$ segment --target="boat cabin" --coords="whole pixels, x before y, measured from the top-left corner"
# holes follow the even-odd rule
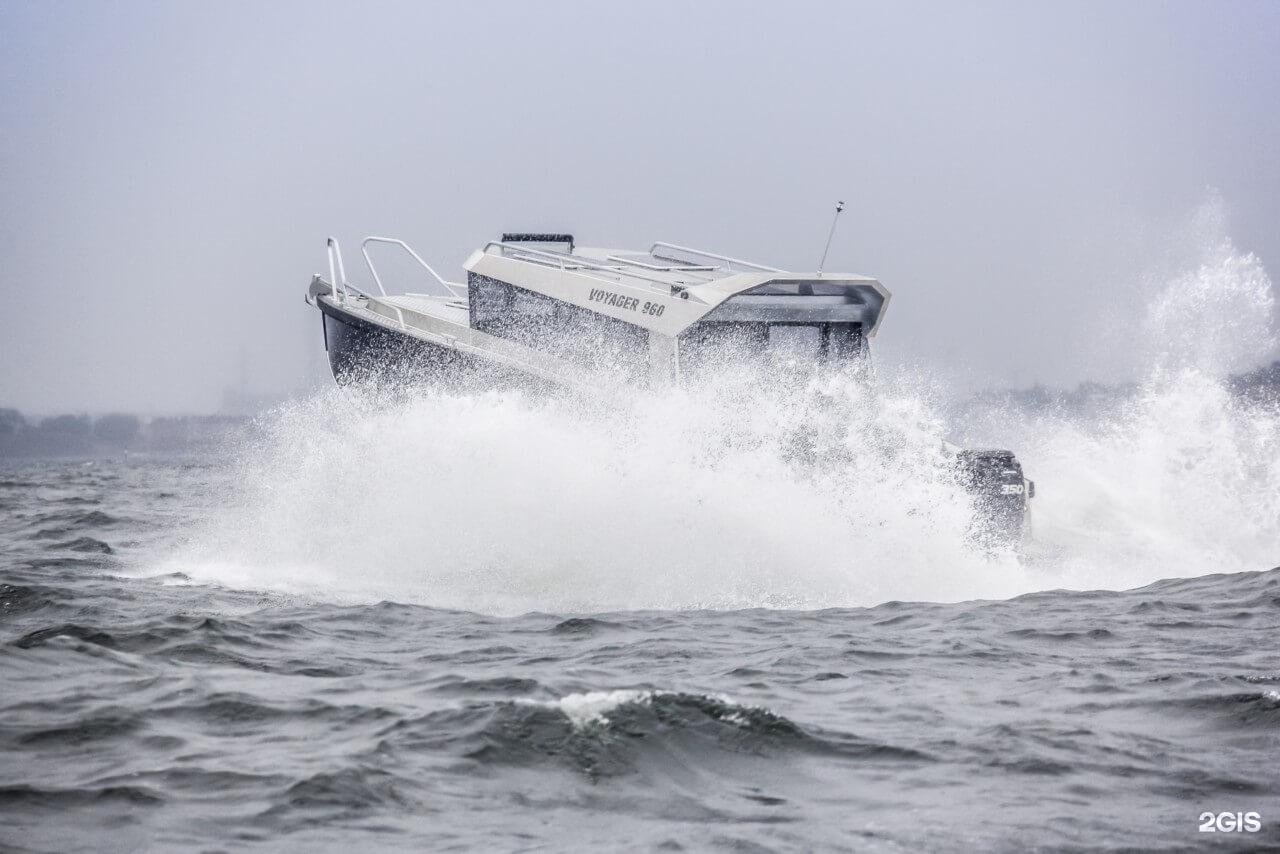
[[[476,252],[465,262],[468,318],[473,330],[562,358],[633,375],[672,379],[691,376],[734,360],[773,354],[801,361],[857,359],[866,355],[891,295],[876,279],[842,274],[794,273],[718,254],[659,242],[644,251],[578,247],[569,234],[507,234]]]

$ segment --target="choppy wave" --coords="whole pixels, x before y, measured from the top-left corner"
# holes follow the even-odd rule
[[[0,674],[9,690],[0,699],[0,807],[9,828],[34,850],[90,850],[110,846],[469,847],[610,846],[622,832],[635,846],[837,848],[849,845],[890,850],[1055,847],[1194,847],[1197,815],[1203,810],[1266,811],[1280,793],[1273,757],[1280,718],[1280,673],[1265,639],[1280,631],[1280,570],[1164,581],[1125,592],[1042,591],[1008,600],[947,605],[894,602],[868,609],[626,612],[567,618],[547,613],[501,618],[397,604],[334,606],[231,589],[112,576],[115,556],[98,555],[99,573],[9,562],[0,591]],[[1275,844],[1271,820],[1241,844]]]

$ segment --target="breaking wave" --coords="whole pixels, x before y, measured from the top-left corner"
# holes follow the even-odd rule
[[[1004,597],[1052,587],[1130,587],[1164,577],[1267,568],[1276,563],[1280,509],[1280,420],[1274,407],[1243,402],[1223,383],[1227,372],[1257,363],[1274,348],[1272,284],[1255,256],[1240,253],[1225,236],[1218,202],[1201,215],[1200,257],[1147,287],[1147,310],[1133,337],[1145,365],[1138,383],[1083,404],[1048,406],[989,402],[976,408],[928,391],[923,378],[853,373],[765,376],[737,371],[706,390],[647,392],[588,401],[497,391],[460,394],[440,389],[333,389],[274,414],[263,437],[239,454],[221,511],[161,568],[236,587],[275,590],[336,601],[392,600],[487,612],[759,607],[808,608],[873,604],[896,599],[943,601]],[[974,509],[950,467],[945,441],[955,438],[1014,449],[1037,485],[1032,542],[1022,551],[974,547]]]
[[[893,762],[930,762],[925,753],[844,733],[808,732],[792,721],[763,707],[737,704],[727,697],[658,690],[616,690],[568,695],[558,700],[521,699],[472,702],[393,723],[384,730],[377,748],[382,754],[418,750],[430,744],[487,766],[561,766],[595,780],[631,774],[641,768],[663,769],[674,755],[686,758],[676,766],[697,765],[705,768],[750,756],[766,757],[801,753]]]

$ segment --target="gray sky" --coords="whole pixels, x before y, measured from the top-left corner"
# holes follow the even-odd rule
[[[883,359],[923,361],[983,383],[1069,382],[1115,372],[1080,330],[1108,293],[1179,254],[1179,226],[1217,192],[1235,244],[1280,271],[1280,3],[919,4],[566,3],[336,4],[297,3],[18,3],[0,0],[0,403],[35,412],[125,409],[153,413],[213,410],[243,371],[254,391],[298,389],[319,375],[320,323],[301,298],[311,274],[324,266],[324,237],[342,238],[354,269],[357,239],[372,232],[402,236],[454,277],[468,252],[504,229],[566,229],[588,244],[644,245],[660,238],[785,266],[815,267],[835,197],[850,202],[827,268],[878,275],[896,295],[878,343]]]

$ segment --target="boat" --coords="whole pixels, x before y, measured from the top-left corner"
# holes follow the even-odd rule
[[[324,342],[332,372],[338,383],[401,377],[465,387],[480,382],[509,382],[588,390],[604,386],[679,383],[704,377],[732,359],[752,359],[771,351],[823,362],[865,362],[889,305],[891,293],[873,276],[817,272],[792,272],[688,246],[657,242],[645,250],[581,247],[570,233],[510,232],[476,250],[465,262],[466,283],[446,280],[403,240],[371,235],[359,247],[377,292],[364,291],[348,282],[339,243],[328,239],[329,276],[314,274],[305,299],[321,314]],[[1007,537],[1022,537],[1034,488],[1013,453],[1004,449],[966,449],[950,446],[962,476],[984,512],[984,527]],[[369,249],[380,244],[398,248],[427,273],[434,293],[388,293]]]

